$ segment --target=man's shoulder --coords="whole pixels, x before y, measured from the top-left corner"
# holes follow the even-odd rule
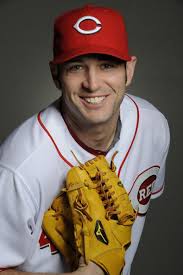
[[[147,100],[137,96],[130,94],[127,93],[125,96],[125,100],[129,102],[129,101],[132,102],[137,105],[139,109],[143,110],[156,111],[161,113],[152,103]]]
[[[147,140],[152,141],[155,146],[161,147],[159,151],[165,151],[169,145],[170,139],[170,132],[168,122],[166,118],[163,113],[159,110],[152,104],[146,100],[139,97],[133,95],[127,94],[124,100],[124,105],[122,114],[125,114],[126,119],[128,123],[126,123],[127,127],[131,122],[131,125],[134,125],[134,129],[138,132],[138,136],[143,140]]]
[[[126,108],[133,109],[137,112],[140,117],[145,119],[145,120],[150,122],[156,120],[157,124],[159,122],[167,121],[166,117],[165,116],[160,110],[147,100],[140,97],[129,94],[126,94],[124,100],[124,105],[129,106]]]
[[[44,148],[48,141],[48,139],[43,130],[40,119],[41,114],[46,124],[47,123],[52,123],[48,120],[53,120],[56,112],[57,114],[56,101],[47,107],[39,113],[35,114],[26,120],[15,129],[13,131],[3,142],[0,147],[0,163],[6,164],[14,169],[15,169],[28,159],[28,158],[39,150],[44,152]]]

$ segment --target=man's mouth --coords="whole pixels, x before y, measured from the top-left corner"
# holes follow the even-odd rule
[[[87,103],[92,104],[98,104],[102,102],[106,97],[107,96],[100,96],[96,97],[82,97],[82,99],[84,99]]]

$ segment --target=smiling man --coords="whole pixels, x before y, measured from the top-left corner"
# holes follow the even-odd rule
[[[0,153],[0,215],[1,219],[0,236],[0,247],[3,252],[0,258],[0,268],[3,274],[41,273],[64,274],[95,274],[130,275],[131,265],[139,243],[149,205],[151,199],[159,196],[163,192],[164,186],[166,157],[168,153],[169,143],[169,128],[166,118],[152,104],[138,97],[126,93],[126,89],[132,82],[137,58],[129,54],[126,30],[123,17],[116,11],[110,8],[91,6],[84,6],[61,15],[55,20],[54,31],[54,56],[50,64],[51,73],[56,86],[61,92],[61,97],[56,101],[36,115],[27,120],[10,135],[1,146]],[[70,171],[83,171],[88,166],[93,168],[85,174],[86,178],[94,171],[93,162],[100,162],[103,157],[110,166],[104,166],[105,171],[100,172],[98,167],[95,176],[90,176],[98,183],[97,188],[98,194],[93,193],[93,186],[87,194],[94,194],[95,200],[90,198],[90,209],[80,198],[83,193],[79,190],[76,202],[78,209],[74,215],[79,213],[83,228],[79,237],[85,236],[88,224],[93,221],[95,216],[106,211],[101,220],[97,220],[92,232],[93,243],[88,249],[92,256],[102,244],[107,257],[105,260],[89,258],[87,263],[84,253],[80,259],[80,263],[73,272],[70,265],[65,261],[64,251],[58,251],[57,240],[58,231],[63,238],[64,234],[69,236],[65,243],[66,248],[71,241],[72,227],[67,226],[64,233],[64,221],[70,216],[63,213],[62,201],[55,199],[59,194],[61,190],[70,194],[68,184]],[[114,234],[117,247],[123,238],[121,253],[127,252],[120,256],[116,250],[111,250]],[[64,217],[61,228],[55,230],[58,219],[62,213]],[[78,183],[79,187],[72,187],[71,191],[75,190],[85,184],[85,188],[89,188],[89,182],[84,181]],[[110,170],[111,180],[105,178],[106,169]],[[125,212],[128,204],[133,210],[133,214]],[[114,270],[118,264],[120,271],[114,273],[108,270]],[[123,220],[116,221],[124,210]],[[49,227],[54,232],[53,240],[49,233]],[[132,222],[128,220],[135,212],[135,218]],[[99,196],[102,196],[102,207],[98,202]],[[115,198],[115,196],[121,189],[123,194]],[[125,207],[119,210],[125,197]],[[45,217],[49,219],[52,212],[50,222],[45,221]],[[123,233],[119,233],[118,228],[123,228]],[[94,209],[93,216],[88,212]],[[7,207],[4,201],[9,202]],[[103,193],[99,192],[99,186]],[[54,225],[52,229],[52,220]]]
[[[132,79],[136,58],[134,57],[127,64],[123,61],[111,56],[95,54],[89,54],[73,59],[60,66],[60,81],[63,94],[62,95],[61,108],[63,116],[67,124],[86,145],[96,150],[107,151],[114,137],[116,131],[117,123],[119,119],[119,115],[120,105],[124,97],[126,86],[129,85]]]

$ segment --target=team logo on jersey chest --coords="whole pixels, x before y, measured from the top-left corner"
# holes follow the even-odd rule
[[[154,183],[156,179],[156,175],[152,175],[148,177],[141,185],[139,189],[137,197],[140,204],[145,205],[149,202],[151,196],[152,186],[153,188],[153,183]]]
[[[158,166],[154,166],[150,168],[141,173],[136,179],[131,190],[129,194],[134,208],[136,210],[138,210],[138,214],[143,216],[144,215],[146,214],[149,206],[150,200],[152,194],[152,190],[160,167]]]
[[[49,249],[52,255],[59,253],[58,251],[52,242],[48,238],[44,232],[45,231],[42,231],[40,237],[39,241],[40,249],[50,248]]]

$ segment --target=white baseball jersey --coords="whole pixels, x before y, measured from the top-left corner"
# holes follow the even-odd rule
[[[1,219],[0,234],[0,269],[15,268],[22,271],[37,272],[65,272],[69,270],[60,254],[47,238],[42,230],[42,220],[44,213],[48,208],[63,186],[68,170],[73,166],[78,165],[71,151],[76,155],[80,162],[84,162],[95,157],[77,142],[70,133],[59,111],[59,99],[44,110],[26,121],[7,138],[0,148],[0,215]],[[155,107],[146,101],[135,96],[125,95],[120,110],[121,129],[119,141],[106,153],[106,159],[110,162],[114,152],[119,151],[114,160],[117,171],[132,201],[133,207],[139,212],[132,229],[132,242],[126,253],[126,263],[123,271],[124,275],[130,274],[130,269],[141,235],[150,200],[157,197],[163,192],[165,171],[165,163],[169,145],[169,131],[167,120]]]

